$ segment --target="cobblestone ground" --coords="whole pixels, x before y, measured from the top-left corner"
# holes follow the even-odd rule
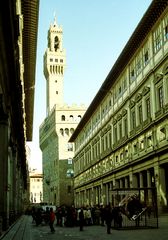
[[[67,227],[55,227],[55,233],[50,233],[49,226],[43,225],[38,226],[38,227],[34,224],[32,224],[32,218],[28,216],[24,216],[24,219],[18,228],[14,227],[4,236],[0,238],[0,239],[7,240],[48,240],[52,239],[59,240],[94,240],[92,239],[99,240],[108,240],[112,239],[119,240],[168,240],[168,216],[165,216],[159,219],[160,227],[157,229],[150,229],[128,230],[113,230],[112,228],[111,234],[106,234],[106,226],[90,226],[84,227],[84,231],[80,232],[78,227],[69,228]]]
[[[50,233],[49,227],[47,226],[39,226],[41,227],[32,226],[33,231],[32,232],[32,238],[33,240],[42,239],[51,239],[66,240],[64,239],[70,240],[68,239],[75,240],[75,239],[82,240],[106,240],[110,239],[121,240],[167,240],[168,238],[168,222],[166,227],[166,223],[163,227],[158,229],[130,230],[112,230],[110,235],[106,233],[106,227],[100,226],[92,226],[84,227],[84,231],[80,232],[78,227],[70,228],[62,227],[64,228],[58,227],[55,228],[55,233]]]

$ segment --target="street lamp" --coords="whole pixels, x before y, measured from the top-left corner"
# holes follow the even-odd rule
[[[74,173],[73,169],[68,169],[66,175],[68,178],[73,178],[74,174]]]

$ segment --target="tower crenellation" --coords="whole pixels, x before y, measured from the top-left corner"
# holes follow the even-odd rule
[[[62,27],[57,24],[56,19],[55,19],[53,24],[51,24],[49,29],[48,32],[48,46],[45,52],[44,57],[44,73],[46,80],[46,111],[47,115],[48,115],[52,108],[56,105],[60,105],[64,103],[63,94],[63,89],[64,73],[66,65],[66,53],[64,48],[63,50],[63,32]]]

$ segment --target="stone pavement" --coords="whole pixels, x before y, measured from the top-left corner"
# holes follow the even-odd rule
[[[49,226],[45,226],[41,225],[37,227],[34,223],[33,225],[31,216],[22,216],[5,234],[0,237],[0,240],[49,240],[51,239],[62,240],[108,240],[112,239],[119,240],[168,240],[168,214],[159,218],[159,229],[153,229],[119,230],[113,230],[112,228],[111,234],[106,234],[106,226],[88,226],[84,227],[84,231],[80,232],[78,227],[69,228],[67,227],[55,227],[55,233],[50,233]]]

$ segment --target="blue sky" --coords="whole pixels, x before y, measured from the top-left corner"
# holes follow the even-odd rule
[[[43,56],[47,46],[47,32],[51,23],[54,21],[54,14],[56,17],[58,25],[61,25],[63,29],[63,46],[66,50],[66,57],[67,65],[64,78],[64,100],[69,106],[73,103],[89,105],[93,99],[127,42],[152,1],[150,0],[66,0],[40,0],[39,23],[37,50],[36,77],[34,114],[34,120],[33,141],[29,145],[32,151],[31,158],[31,168],[38,168],[41,172],[41,152],[39,148],[39,127],[46,116],[46,92],[45,88],[46,81],[43,74]]]

